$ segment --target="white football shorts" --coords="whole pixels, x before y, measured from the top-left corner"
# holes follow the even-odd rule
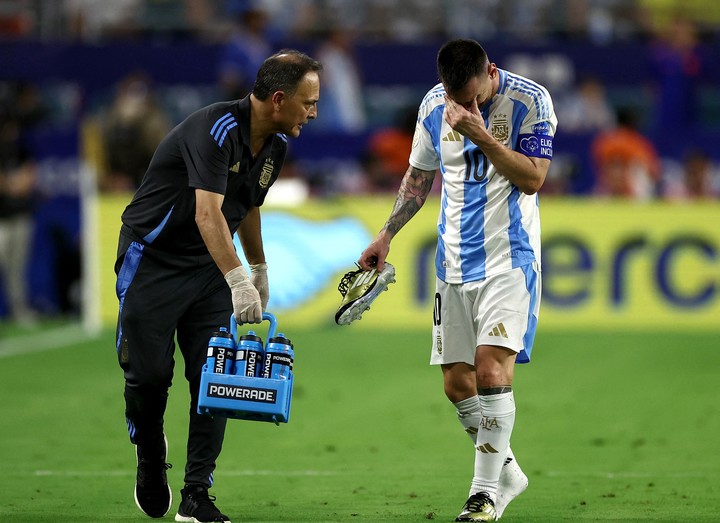
[[[505,347],[518,353],[516,363],[529,362],[537,325],[541,295],[541,274],[535,262],[482,280],[460,284],[448,284],[436,277],[436,290],[433,317],[433,338],[430,364],[435,365],[462,362],[474,365],[476,346],[491,345]]]

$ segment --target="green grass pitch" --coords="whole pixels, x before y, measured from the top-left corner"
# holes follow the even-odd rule
[[[452,521],[465,501],[472,472],[473,449],[442,392],[439,370],[428,365],[429,331],[367,331],[354,326],[285,332],[295,343],[295,392],[289,424],[276,425],[230,420],[212,491],[220,508],[236,522],[395,522]],[[718,379],[720,333],[676,333],[546,332],[540,327],[531,364],[518,367],[514,386],[518,410],[512,448],[530,479],[530,488],[509,506],[503,522],[611,521],[720,521],[720,453],[716,450],[720,434]],[[25,353],[0,350],[0,513],[2,520],[26,522],[149,522],[133,504],[134,448],[128,443],[123,412],[121,372],[115,361],[113,332],[105,331],[100,338],[51,350]],[[188,396],[180,359],[166,417],[174,503],[166,522],[174,519],[183,475]]]

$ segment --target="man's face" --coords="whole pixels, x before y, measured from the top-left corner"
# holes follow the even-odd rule
[[[497,73],[497,69],[494,63],[488,65],[487,73],[471,78],[463,88],[457,91],[448,94],[453,101],[469,110],[473,104],[473,100],[476,100],[478,108],[481,108],[494,96],[493,81]]]
[[[309,120],[317,117],[317,103],[319,99],[319,75],[315,72],[308,72],[300,81],[297,89],[294,94],[284,97],[277,112],[276,119],[283,133],[287,135],[295,138],[299,136],[303,125],[309,122]]]

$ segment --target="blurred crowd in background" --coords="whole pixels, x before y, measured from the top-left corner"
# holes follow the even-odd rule
[[[75,314],[79,311],[80,244],[80,193],[97,189],[108,192],[132,191],[139,184],[155,147],[168,130],[192,111],[214,101],[238,98],[248,94],[261,61],[283,47],[296,47],[318,58],[325,66],[318,117],[292,145],[281,179],[292,179],[314,197],[395,192],[406,169],[418,103],[437,80],[433,55],[445,39],[470,36],[481,42],[498,66],[537,80],[550,88],[559,120],[553,164],[542,194],[588,195],[639,200],[711,200],[720,197],[720,4],[714,0],[290,0],[0,0],[0,316],[31,323],[37,314]]]
[[[209,41],[221,41],[234,27],[236,20],[250,11],[264,14],[263,37],[273,41],[289,38],[314,39],[322,32],[339,28],[359,32],[365,41],[419,42],[430,37],[482,36],[482,41],[508,37],[529,41],[549,38],[588,39],[600,44],[615,40],[647,38],[679,16],[693,20],[701,33],[714,33],[720,20],[720,7],[712,0],[384,0],[15,0],[1,0],[0,5],[0,30],[6,37],[95,42],[112,39],[166,36]]]

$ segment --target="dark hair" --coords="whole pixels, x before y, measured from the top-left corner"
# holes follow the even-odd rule
[[[283,49],[266,59],[258,71],[252,93],[258,100],[265,100],[276,91],[283,91],[289,95],[294,94],[302,78],[309,72],[321,72],[322,64],[318,61],[299,51],[290,49]]]
[[[439,78],[449,93],[454,93],[464,88],[471,78],[479,76],[486,72],[489,59],[483,47],[473,39],[457,39],[448,42],[442,46],[437,55],[437,66]]]

